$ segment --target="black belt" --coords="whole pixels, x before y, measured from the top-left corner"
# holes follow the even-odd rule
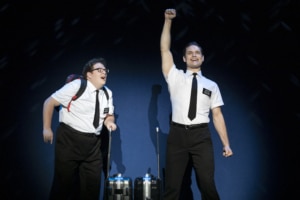
[[[171,122],[171,125],[187,129],[203,128],[204,128],[208,127],[208,123],[193,124],[189,125],[180,124],[175,122]]]
[[[91,133],[81,132],[77,130],[62,122],[61,121],[60,125],[68,129],[72,132],[77,134],[89,137],[95,137],[100,136],[95,134],[96,133]]]

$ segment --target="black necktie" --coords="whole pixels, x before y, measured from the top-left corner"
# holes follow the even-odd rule
[[[99,90],[96,90],[96,97],[95,112],[93,124],[96,129],[99,125],[99,114],[100,116],[99,111],[99,101],[98,96]]]
[[[192,86],[190,99],[190,103],[188,115],[189,119],[192,120],[194,119],[196,115],[197,99],[197,79],[196,77],[197,73],[193,73],[193,77],[194,75],[192,82]]]

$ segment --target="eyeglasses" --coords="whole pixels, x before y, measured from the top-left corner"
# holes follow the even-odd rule
[[[101,68],[97,68],[90,70],[92,71],[96,70],[100,73],[104,73],[108,74],[109,73],[109,69]]]

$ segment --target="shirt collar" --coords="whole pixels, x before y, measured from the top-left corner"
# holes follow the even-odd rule
[[[194,72],[189,70],[186,70],[186,74],[187,76],[191,76]],[[198,76],[201,77],[202,75],[202,74],[201,70],[197,72]]]

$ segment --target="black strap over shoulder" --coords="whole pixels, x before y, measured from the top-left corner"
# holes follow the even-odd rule
[[[66,79],[65,83],[69,83],[70,82],[77,79],[80,79],[81,81],[80,87],[76,93],[72,98],[68,104],[67,109],[69,112],[70,110],[71,102],[76,100],[77,99],[82,95],[85,90],[87,86],[87,81],[82,75],[76,74],[70,74]],[[103,90],[108,101],[109,98],[109,95],[107,90],[105,85],[104,87],[103,85]],[[54,108],[58,111],[59,111],[60,107],[59,105],[58,107]]]
[[[67,109],[69,113],[70,110],[71,102],[76,100],[77,99],[82,95],[85,90],[87,86],[87,80],[85,79],[81,76],[72,74],[67,77],[66,83],[67,83],[76,79],[80,79],[81,81],[80,87],[76,94],[74,95],[68,104]],[[70,77],[71,76],[73,77]]]
[[[102,86],[104,87],[102,88],[106,96],[107,100],[109,99],[109,95],[107,91],[106,86]]]

